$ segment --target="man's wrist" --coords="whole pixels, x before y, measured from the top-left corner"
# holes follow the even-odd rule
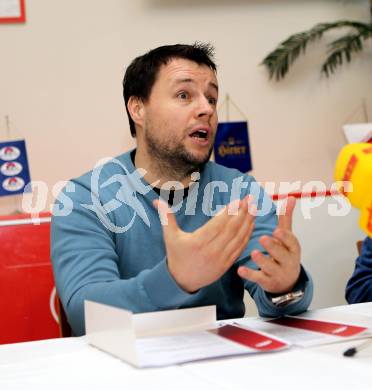
[[[201,289],[200,288],[192,286],[190,283],[180,281],[178,277],[176,276],[176,272],[174,272],[173,268],[170,266],[168,258],[166,259],[167,263],[168,271],[171,276],[177,285],[188,294],[193,294],[199,291]]]
[[[304,290],[299,290],[291,292],[275,297],[271,297],[271,301],[275,306],[280,307],[284,307],[290,304],[295,303],[299,301],[303,298],[304,294]]]
[[[275,306],[282,307],[287,305],[291,303],[295,303],[303,298],[306,284],[309,280],[305,271],[301,264],[300,272],[295,284],[291,288],[284,292],[279,293],[275,293],[265,292],[268,298]]]

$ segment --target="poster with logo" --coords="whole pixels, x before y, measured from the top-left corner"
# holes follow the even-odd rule
[[[252,165],[250,147],[248,135],[248,124],[245,120],[241,122],[222,122],[218,124],[214,148],[215,162],[226,167],[237,169],[244,173],[248,172],[252,170]]]
[[[0,23],[24,23],[26,19],[25,10],[25,0],[0,0]]]
[[[27,157],[26,146],[24,140],[17,140],[15,141],[0,142],[0,196],[16,195],[24,192],[24,188],[30,181],[30,175]]]

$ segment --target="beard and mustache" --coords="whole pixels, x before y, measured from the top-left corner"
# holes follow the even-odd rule
[[[144,134],[144,138],[147,145],[147,151],[162,172],[168,174],[170,177],[182,180],[195,171],[202,171],[204,167],[209,160],[213,150],[213,141],[207,153],[203,156],[197,156],[188,151],[182,141],[174,142],[171,140],[161,140],[155,136],[155,131],[153,131],[148,127]]]

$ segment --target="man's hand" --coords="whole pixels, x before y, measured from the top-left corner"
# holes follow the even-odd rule
[[[250,203],[250,197],[248,196],[242,200],[233,202],[226,206],[222,210],[203,226],[191,233],[185,232],[178,227],[175,217],[166,203],[157,199],[153,203],[158,210],[162,223],[169,271],[179,286],[188,292],[194,292],[203,287],[212,283],[221,277],[232,265],[246,246],[254,228],[254,206]]]
[[[270,293],[284,293],[291,292],[298,279],[301,267],[300,262],[301,249],[298,240],[292,232],[292,217],[296,202],[295,198],[291,197],[288,200],[286,209],[284,214],[279,216],[279,220],[277,228],[273,233],[273,237],[263,236],[259,239],[260,244],[265,248],[269,255],[267,256],[257,250],[252,251],[251,256],[252,260],[257,264],[260,270],[254,270],[243,266],[238,268],[238,273],[242,278],[247,279],[258,284],[266,291]]]

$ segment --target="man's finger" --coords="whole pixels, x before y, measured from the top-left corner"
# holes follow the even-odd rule
[[[242,201],[241,206],[239,210],[237,215],[231,215],[224,225],[222,230],[221,230],[216,238],[220,242],[225,242],[224,246],[240,233],[242,229],[246,224],[251,224],[253,221],[252,217],[248,213],[248,207],[246,203]]]
[[[296,203],[296,199],[293,197],[289,197],[286,202],[283,206],[281,211],[279,214],[278,223],[278,227],[284,229],[286,229],[292,231],[292,221],[293,213]]]
[[[266,286],[270,283],[270,278],[261,271],[254,270],[248,267],[242,266],[240,266],[237,271],[239,276],[252,282],[256,283],[261,286],[264,290],[266,290]]]
[[[229,263],[235,261],[246,246],[250,238],[254,228],[254,221],[246,217],[246,218],[242,226],[238,229],[237,233],[230,239],[225,242],[221,245],[221,249],[222,257],[226,259]]]
[[[300,252],[301,248],[299,243],[296,237],[291,231],[280,229],[276,229],[273,233],[273,237],[276,241],[276,242],[280,243],[286,247],[289,251],[295,253]]]
[[[268,236],[262,236],[259,240],[259,242],[265,249],[270,255],[273,259],[279,263],[287,262],[290,258],[290,256],[291,256],[289,251],[286,247],[279,243],[277,243],[276,239],[274,239]]]
[[[262,272],[268,276],[270,276],[274,275],[278,272],[278,268],[279,266],[270,256],[266,256],[261,252],[258,250],[253,250],[251,254],[251,258],[256,265],[260,268]]]
[[[212,240],[225,228],[230,216],[229,215],[229,205],[224,206],[215,216],[197,230],[199,234],[201,234],[207,242]],[[232,207],[240,209],[239,204],[239,200],[235,201],[236,205]]]
[[[254,229],[255,224],[252,224],[250,228],[246,238],[241,244],[241,245],[236,248],[235,251],[232,252],[229,259],[229,264],[231,264],[232,265],[239,257],[242,252],[245,248],[249,240]]]
[[[239,202],[239,200],[233,201],[234,205],[231,207],[231,203],[225,207],[207,223],[197,230],[204,238],[206,244],[217,238],[221,234],[228,236],[235,234],[235,229],[239,227],[244,219],[248,217],[249,218],[248,210],[248,206],[247,199],[249,198],[248,196]],[[236,207],[238,211],[237,215],[233,214],[230,210],[235,210]],[[254,219],[251,215],[249,219]]]

